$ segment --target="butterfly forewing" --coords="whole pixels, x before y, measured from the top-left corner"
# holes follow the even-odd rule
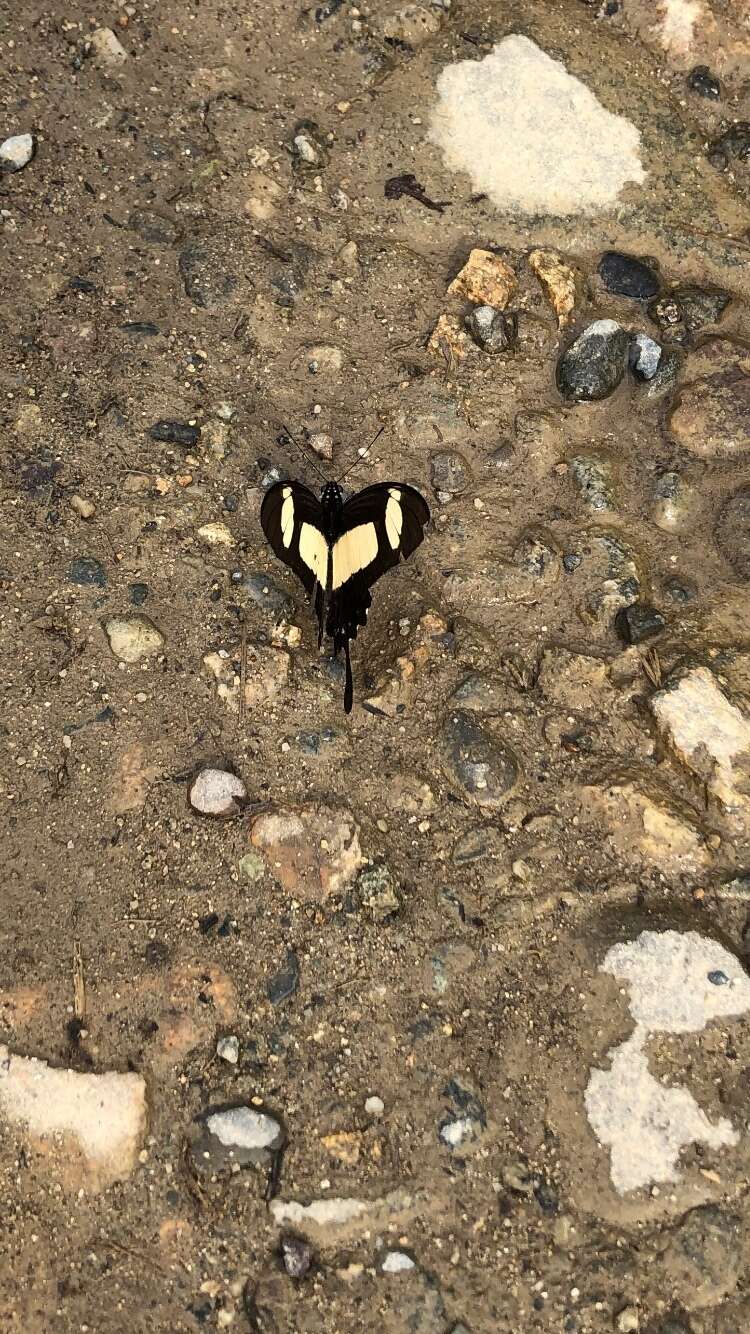
[[[324,513],[320,501],[308,488],[297,482],[281,482],[273,485],[266,493],[261,508],[261,525],[268,541],[277,556],[293,570],[302,583],[309,597],[313,598],[320,633],[322,637],[330,548],[324,530]]]

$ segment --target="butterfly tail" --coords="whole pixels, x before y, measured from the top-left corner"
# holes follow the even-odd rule
[[[343,644],[345,655],[346,679],[345,677],[344,710],[347,715],[352,711],[353,703],[353,681],[350,656],[349,640],[345,639]]]

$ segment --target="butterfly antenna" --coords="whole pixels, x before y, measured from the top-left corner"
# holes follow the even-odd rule
[[[385,425],[382,425],[371,442],[353,461],[341,475],[336,480],[338,485],[345,479],[358,463],[364,459],[385,429]]]
[[[310,455],[297,440],[287,426],[282,421],[282,429],[292,442],[306,461],[311,464],[323,481],[327,482],[328,478],[321,468],[317,465]]]

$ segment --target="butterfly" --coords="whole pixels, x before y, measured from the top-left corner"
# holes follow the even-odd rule
[[[262,529],[276,556],[293,570],[305,588],[318,622],[318,647],[322,644],[324,632],[333,639],[334,654],[344,650],[346,671],[344,710],[351,713],[353,702],[353,683],[349,645],[365,622],[372,599],[370,589],[383,573],[411,555],[422,542],[431,511],[418,489],[401,482],[384,482],[369,486],[345,499],[339,483],[342,479],[326,482],[319,497],[298,481],[279,481],[270,487],[262,502],[260,518]]]

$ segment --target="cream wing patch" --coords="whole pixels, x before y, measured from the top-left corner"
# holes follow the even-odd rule
[[[389,498],[386,506],[385,517],[386,534],[392,549],[396,550],[400,542],[403,523],[403,514],[400,500],[401,492],[396,488],[389,488]]]
[[[365,568],[375,560],[378,552],[378,540],[375,524],[370,522],[351,529],[338,540],[333,548],[332,589],[336,590],[355,574]]]
[[[329,546],[324,536],[315,526],[305,522],[301,525],[299,539],[299,554],[304,563],[311,569],[320,585],[325,589],[327,582]]]
[[[291,487],[285,487],[282,492],[283,501],[281,509],[280,522],[282,534],[283,547],[288,548],[291,544],[294,526],[294,501]]]

